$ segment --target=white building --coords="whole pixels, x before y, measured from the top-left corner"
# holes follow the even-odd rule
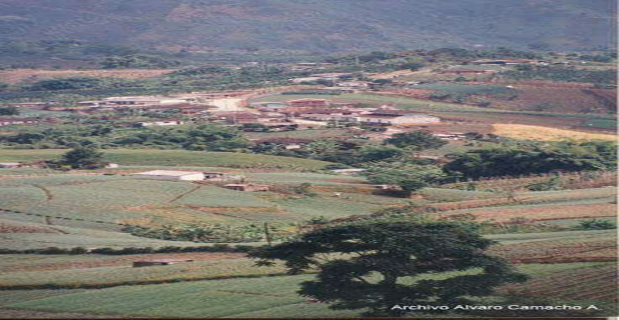
[[[203,172],[191,171],[186,171],[164,170],[156,170],[152,171],[136,173],[134,175],[142,177],[164,179],[176,180],[189,181],[198,181],[205,180],[205,176]]]
[[[394,115],[380,114],[371,114],[358,117],[360,123],[369,124],[396,125],[421,124],[440,123],[440,118],[438,117],[425,114],[408,114],[400,115],[392,114]]]
[[[195,97],[172,97],[150,96],[135,96],[133,97],[112,97],[106,98],[101,101],[103,105],[110,106],[130,106],[153,105],[167,105],[174,104],[191,103],[195,102]]]
[[[143,122],[137,122],[136,125],[141,127],[158,126],[171,126],[180,125],[184,124],[184,122],[179,120],[161,120],[163,121]]]
[[[6,162],[4,163],[0,163],[0,168],[18,168],[22,166],[22,164],[20,163]]]

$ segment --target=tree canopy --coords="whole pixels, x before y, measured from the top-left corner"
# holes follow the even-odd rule
[[[441,139],[436,137],[429,132],[425,131],[415,131],[413,132],[396,134],[392,138],[384,140],[386,144],[391,144],[401,148],[406,147],[413,147],[419,150],[430,149],[434,149],[439,148],[448,143]]]
[[[68,165],[75,169],[92,169],[99,168],[105,165],[103,161],[103,154],[93,147],[89,146],[79,146],[66,153],[62,156],[61,164]]]
[[[590,141],[583,143],[563,143],[527,146],[515,146],[499,147],[473,150],[465,153],[451,155],[453,161],[445,165],[444,170],[448,173],[454,175],[460,175],[465,178],[474,178],[500,176],[510,176],[546,173],[556,170],[570,172],[612,169],[616,166],[615,161],[616,146],[612,143],[599,141]]]
[[[314,269],[319,272],[315,279],[301,283],[300,295],[317,299],[330,304],[331,309],[365,309],[365,316],[403,316],[406,311],[393,307],[397,305],[420,305],[449,306],[473,303],[472,298],[491,295],[494,288],[504,283],[525,281],[526,277],[514,271],[506,261],[483,253],[493,242],[480,236],[475,229],[453,222],[417,222],[392,220],[381,222],[360,222],[314,230],[296,239],[252,253],[252,257],[259,259],[257,265],[272,265],[274,260],[283,260],[291,275]],[[416,278],[421,275],[438,274],[448,276]],[[448,274],[455,271],[470,271],[464,273]]]

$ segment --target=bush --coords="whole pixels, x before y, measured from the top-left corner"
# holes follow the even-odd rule
[[[597,219],[593,219],[591,220],[581,221],[577,227],[575,228],[578,230],[601,230],[612,229],[616,228],[616,225],[610,221]]]

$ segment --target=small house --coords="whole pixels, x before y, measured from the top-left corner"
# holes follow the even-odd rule
[[[22,167],[22,164],[20,163],[10,162],[6,162],[4,163],[0,163],[0,168],[17,168]]]
[[[138,267],[157,266],[171,265],[175,264],[192,262],[195,260],[187,259],[160,259],[156,260],[148,260],[134,261],[133,264],[133,268]]]
[[[220,181],[225,180],[226,176],[226,174],[221,172],[205,172],[203,173],[205,181],[206,180],[215,181]]]
[[[186,171],[164,170],[156,170],[152,171],[144,172],[133,174],[141,177],[143,177],[174,180],[191,181],[200,181],[205,180],[205,176],[203,172],[191,171]]]
[[[346,175],[352,175],[360,173],[365,171],[368,169],[356,168],[350,168],[346,169],[336,169],[330,170],[331,172]]]
[[[254,192],[269,191],[269,188],[270,189],[268,185],[260,184],[247,183],[245,184],[227,184],[223,186],[228,189],[237,191]]]
[[[0,126],[12,125],[29,124],[34,124],[39,123],[43,120],[31,118],[10,118],[6,117],[8,118],[0,118]]]
[[[135,125],[139,127],[159,126],[173,126],[180,125],[184,124],[184,122],[179,120],[160,120],[162,121],[144,122],[137,122]]]

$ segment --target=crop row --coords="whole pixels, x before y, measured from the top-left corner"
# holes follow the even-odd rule
[[[596,300],[617,301],[616,288],[617,274],[615,265],[609,265],[609,266],[597,268],[587,268],[564,272],[541,278],[533,279],[523,284],[514,285],[503,288],[503,290],[518,293],[539,296],[562,298],[580,300]]]

